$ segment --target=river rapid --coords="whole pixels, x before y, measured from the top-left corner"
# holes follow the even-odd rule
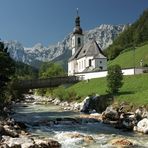
[[[28,127],[28,131],[31,133],[32,137],[38,137],[43,138],[47,137],[52,138],[56,140],[60,143],[62,144],[62,148],[108,148],[113,147],[111,143],[112,140],[118,138],[125,138],[133,142],[134,145],[137,145],[134,147],[138,147],[147,148],[148,146],[148,135],[143,134],[124,131],[111,127],[110,125],[104,124],[96,120],[94,120],[82,119],[79,112],[69,111],[65,111],[59,106],[58,106],[51,104],[38,104],[33,102],[25,103],[27,102],[23,102],[19,103],[16,103],[13,107],[14,113],[12,116],[16,121],[20,121],[25,123]]]

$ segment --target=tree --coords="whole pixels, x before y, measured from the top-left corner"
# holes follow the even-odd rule
[[[117,57],[120,53],[128,48],[130,48],[132,51],[132,47],[136,46],[140,46],[143,43],[147,43],[148,39],[148,9],[146,9],[137,21],[131,25],[127,26],[122,33],[120,33],[118,37],[112,42],[114,43],[110,45],[106,50],[107,56],[109,60],[111,60]]]
[[[121,88],[123,84],[122,79],[123,81],[123,76],[121,68],[119,65],[113,65],[109,67],[108,68],[107,82],[108,92],[112,94],[118,93],[119,89]]]
[[[64,76],[65,74],[65,72],[62,66],[56,63],[46,62],[44,63],[43,63],[40,69],[39,74],[40,77],[43,78],[51,77],[56,76]]]
[[[40,70],[39,71],[39,77],[42,78],[57,77],[61,76],[65,76],[66,74],[63,67],[60,65],[56,63],[48,62],[44,62],[41,66]],[[42,89],[38,89],[37,88],[36,93],[40,95],[51,94],[53,89],[52,88],[46,89],[48,88],[44,88]]]
[[[14,62],[9,55],[8,51],[7,53],[7,48],[5,48],[4,43],[0,41],[0,101],[5,98],[5,93],[7,89],[8,82],[10,81],[12,76],[15,72],[15,64]]]

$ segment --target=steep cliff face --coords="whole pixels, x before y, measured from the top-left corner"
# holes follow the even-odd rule
[[[24,48],[21,44],[20,42],[16,41],[4,41],[5,46],[8,47],[8,51],[10,54],[10,55],[14,60],[24,62],[25,63],[27,59],[27,56],[24,50]]]
[[[52,45],[47,46],[49,47],[44,47],[43,45],[39,43],[34,46],[30,48],[26,48],[21,45],[22,44],[17,41],[15,41],[5,42],[6,46],[8,46],[8,49],[12,58],[18,61],[20,61],[29,64],[33,66],[37,65],[39,65],[35,63],[39,63],[43,61],[53,61],[51,60],[58,61],[64,61],[64,65],[65,64],[71,55],[71,39],[72,33],[69,33],[63,40],[63,41],[56,43],[58,44]],[[103,24],[101,25],[88,31],[84,32],[84,42],[86,42],[91,38],[95,38],[97,42],[100,46],[103,49],[107,48],[113,42],[114,38],[118,36],[118,34],[122,32],[124,30],[125,26],[126,25],[109,25]]]

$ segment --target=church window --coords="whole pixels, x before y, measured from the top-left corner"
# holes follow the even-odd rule
[[[92,62],[90,58],[89,60],[89,66],[93,65],[92,64]]]
[[[78,38],[78,45],[82,44],[81,43],[81,40],[79,36]]]
[[[102,66],[98,67],[101,69],[99,70],[103,70],[103,67]]]

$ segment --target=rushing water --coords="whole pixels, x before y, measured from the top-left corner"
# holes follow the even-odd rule
[[[21,121],[25,122],[28,126],[28,130],[31,132],[33,137],[36,136],[43,138],[43,137],[47,137],[52,138],[58,141],[62,144],[62,148],[89,148],[99,148],[101,147],[106,148],[111,147],[110,143],[108,142],[115,138],[120,138],[124,137],[132,141],[133,143],[139,145],[136,147],[141,147],[145,148],[148,147],[148,137],[147,135],[137,134],[130,132],[124,132],[120,130],[113,128],[108,125],[104,124],[100,122],[89,122],[85,120],[80,120],[82,121],[77,123],[65,122],[58,122],[60,123],[54,122],[57,120],[62,121],[59,119],[64,118],[69,120],[70,119],[78,119],[80,114],[78,112],[66,111],[62,110],[59,106],[51,105],[39,105],[33,103],[29,103],[25,104],[21,103],[14,106],[14,109],[15,113],[13,116],[17,121]],[[89,136],[93,137],[94,141],[88,142],[84,141],[83,137],[82,136],[78,137],[73,137],[70,135],[77,135],[79,134],[85,136]]]

